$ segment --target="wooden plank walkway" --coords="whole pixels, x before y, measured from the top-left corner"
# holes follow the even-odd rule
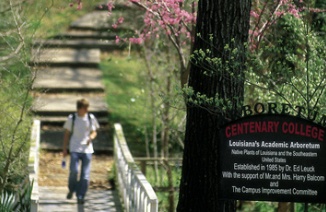
[[[76,198],[74,197],[70,200],[66,200],[67,188],[65,187],[48,187],[44,186],[39,188],[39,192],[42,194],[39,201],[39,212],[82,212],[80,211],[89,212],[94,211],[99,212],[103,211],[108,212],[121,212],[123,211],[120,204],[118,197],[117,191],[108,190],[104,189],[90,189],[87,193],[84,204],[77,204]]]
[[[40,156],[39,179],[38,177],[39,189],[39,210],[37,211],[44,212],[67,211],[71,212],[78,211],[102,211],[123,212],[118,193],[108,182],[108,171],[111,171],[113,166],[113,158],[105,154],[99,155],[93,155],[90,177],[90,184],[85,199],[84,205],[78,205],[75,195],[71,200],[65,199],[68,192],[67,184],[69,172],[69,168],[61,168],[61,162],[62,156],[61,152],[45,152],[43,151]],[[68,154],[67,161],[71,160],[70,159]]]
[[[108,120],[108,106],[106,102],[104,87],[102,83],[102,74],[99,68],[101,50],[105,48],[110,50],[115,38],[110,36],[111,41],[102,39],[108,34],[103,32],[103,28],[110,27],[107,22],[107,11],[96,11],[82,17],[71,24],[64,40],[54,39],[47,41],[35,41],[35,47],[40,47],[32,52],[34,56],[31,63],[39,73],[35,82],[33,94],[33,110],[35,117],[41,120],[42,133],[41,138],[41,148],[57,152],[46,156],[48,160],[42,160],[47,152],[41,150],[39,172],[39,212],[57,212],[65,211],[69,212],[96,211],[123,212],[119,198],[118,191],[112,190],[108,182],[108,172],[109,166],[104,161],[112,165],[113,161],[112,154],[113,139]],[[86,195],[84,204],[78,204],[75,195],[71,201],[66,199],[67,191],[68,168],[62,170],[60,165],[63,134],[63,124],[69,114],[76,111],[76,99],[87,98],[90,102],[90,110],[98,119],[101,126],[97,137],[94,142],[95,153],[92,162],[90,186]],[[105,152],[107,155],[95,155],[99,152]]]
[[[76,101],[82,97],[86,97],[91,103],[89,109],[89,111],[95,114],[96,113],[101,113],[107,112],[107,105],[104,98],[104,95],[98,95],[76,94],[73,95],[69,94],[51,94],[47,93],[47,94],[40,95],[36,97],[35,97],[33,106],[35,110],[37,110],[39,114],[52,112],[53,113],[62,113],[67,112],[67,116],[71,113],[76,111]]]
[[[46,67],[44,68],[40,68],[37,73],[37,77],[34,83],[34,89],[39,89],[47,91],[51,90],[53,93],[56,90],[64,90],[68,91],[73,89],[74,90],[85,91],[104,92],[104,87],[102,83],[101,84],[102,78],[102,72],[98,69],[94,68],[72,67],[60,67],[52,68]]]
[[[74,40],[66,39],[67,40],[62,39],[58,39],[42,40],[35,42],[35,45],[43,45],[44,47],[51,48],[59,47],[64,48],[95,48],[107,50],[105,49],[115,49],[119,47],[115,42],[114,40],[108,40],[102,39],[98,40],[83,38],[85,39],[77,39],[75,38]]]
[[[100,11],[94,11],[87,14],[77,20],[72,23],[71,23],[70,27],[74,29],[76,28],[86,30],[90,30],[88,29],[102,31],[113,28],[112,27],[112,24],[110,24],[110,19],[113,17],[108,16],[108,12],[104,10],[104,11],[98,10]]]
[[[35,55],[33,59],[32,64],[41,65],[65,65],[92,66],[96,66],[99,64],[100,60],[100,50],[98,49],[83,49],[61,48],[43,48],[45,49],[37,50],[33,50],[32,54]]]

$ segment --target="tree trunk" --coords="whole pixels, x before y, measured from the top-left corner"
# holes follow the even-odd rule
[[[279,201],[278,206],[277,212],[294,212],[294,203],[286,202],[280,202]]]
[[[154,159],[158,158],[157,136],[157,126],[156,119],[157,109],[155,105],[155,91],[154,87],[155,79],[153,71],[149,62],[151,59],[151,54],[147,53],[146,48],[142,49],[144,54],[143,56],[145,60],[145,64],[147,69],[147,75],[149,83],[150,99],[151,116],[152,122],[152,137],[153,151],[153,155]],[[159,175],[158,170],[158,163],[155,159],[154,164],[155,178],[155,184],[156,182],[157,184]]]
[[[197,211],[223,211],[226,207],[219,201],[218,188],[218,163],[219,127],[228,121],[240,116],[240,108],[243,102],[244,89],[245,49],[245,43],[248,39],[249,19],[251,0],[234,1],[220,0],[200,0],[198,4],[197,22],[196,31],[199,35],[195,39],[194,47],[195,59],[193,58],[190,70],[189,85],[194,91],[194,94],[190,96],[186,93],[188,99],[199,99],[197,94],[206,95],[207,98],[213,97],[213,102],[209,101],[187,101],[187,117],[184,154],[179,200],[177,210],[186,212]],[[213,64],[208,62],[210,58],[221,58],[222,64]],[[201,58],[195,53],[202,49],[205,58]],[[238,51],[231,51],[236,48]],[[231,48],[224,48],[227,46]]]

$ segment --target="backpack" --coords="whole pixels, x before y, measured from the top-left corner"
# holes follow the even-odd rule
[[[74,125],[76,117],[76,115],[74,112],[72,115],[72,121],[71,134],[70,134],[72,137],[73,133]],[[87,113],[89,122],[91,127],[92,127],[92,123],[91,114],[89,113]]]

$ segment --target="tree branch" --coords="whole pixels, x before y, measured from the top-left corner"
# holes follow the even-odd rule
[[[24,45],[24,44],[22,41],[17,47],[14,52],[13,52],[8,55],[0,57],[0,62],[3,62],[8,60],[11,59],[17,55]]]

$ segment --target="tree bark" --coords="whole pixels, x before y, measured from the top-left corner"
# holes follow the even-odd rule
[[[277,212],[294,212],[294,203],[286,202],[280,202],[279,201],[278,206]]]
[[[219,127],[228,121],[240,116],[240,108],[243,102],[244,88],[245,48],[245,41],[247,43],[249,27],[249,19],[251,0],[232,1],[224,0],[200,0],[198,4],[197,22],[196,31],[200,35],[195,38],[194,48],[194,52],[201,50],[207,54],[203,60],[198,57],[191,61],[189,85],[194,91],[194,95],[186,97],[193,99],[199,98],[197,94],[205,95],[214,99],[213,102],[196,102],[198,103],[187,102],[187,117],[185,141],[182,175],[181,179],[179,200],[177,211],[183,211],[187,212],[196,211],[224,211],[225,206],[223,202],[219,201],[218,186],[218,176],[219,162],[218,157]],[[222,66],[215,66],[208,63],[206,59],[215,57],[221,58]],[[230,47],[231,51],[226,48],[226,45]],[[237,49],[236,53],[231,49]]]

